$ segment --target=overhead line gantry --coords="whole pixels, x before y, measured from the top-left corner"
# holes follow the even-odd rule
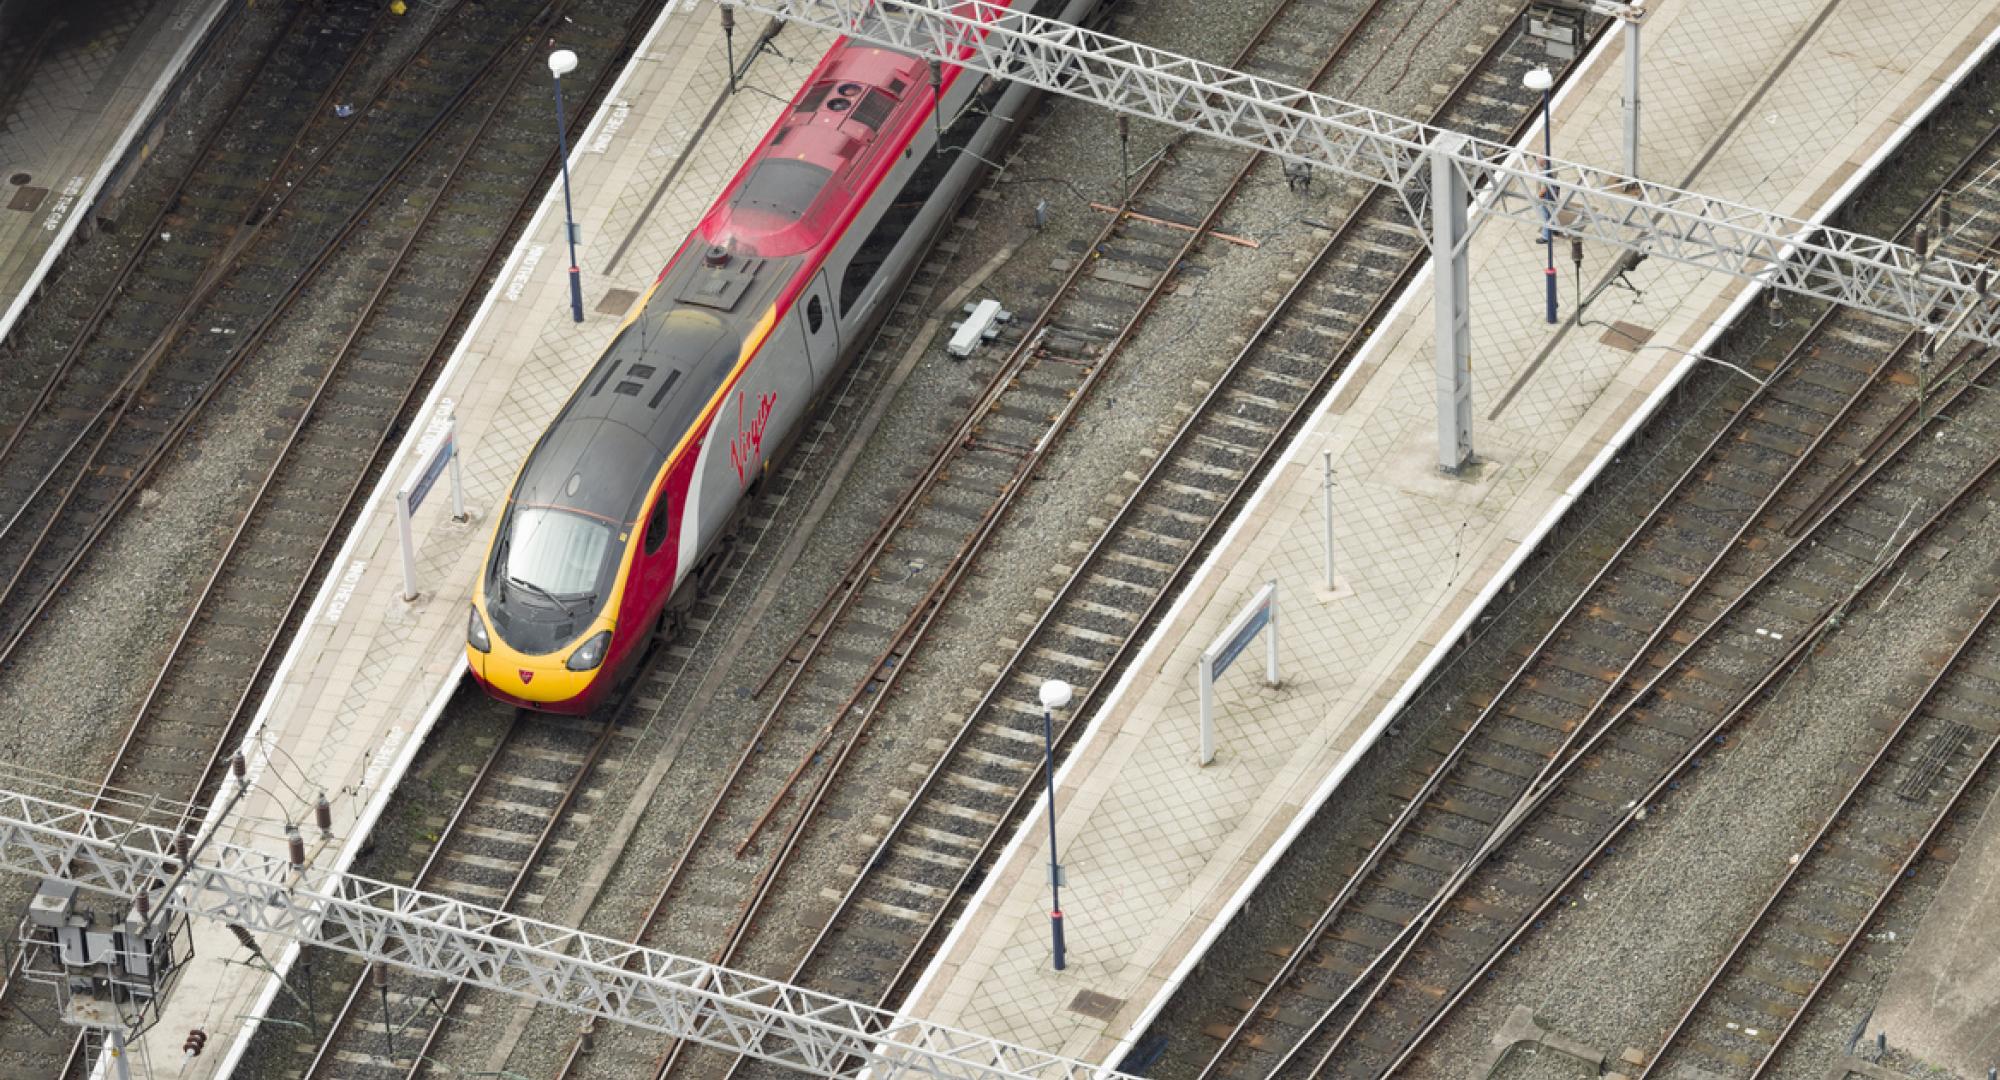
[[[1471,232],[1484,219],[1508,220],[1634,254],[1724,273],[1774,289],[1848,306],[1936,333],[1949,324],[1963,337],[2000,345],[2000,306],[1991,294],[1993,269],[1601,168],[1537,155],[1074,25],[973,0],[934,6],[914,0],[716,0],[721,4],[845,35],[1037,88],[1392,190],[1413,223],[1428,231],[1435,267],[1440,468],[1455,472],[1472,459],[1467,247]],[[1590,0],[1570,5],[1634,20],[1644,13],[1638,6]],[[1631,94],[1627,124],[1637,124],[1637,98]]]

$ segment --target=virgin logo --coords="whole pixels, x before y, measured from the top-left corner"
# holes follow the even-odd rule
[[[738,391],[738,433],[731,439],[731,461],[739,477],[739,484],[745,484],[761,455],[761,445],[776,398],[776,392],[761,393],[754,415],[748,412],[745,393]]]
[[[524,685],[531,683],[535,674],[532,670],[526,669],[519,669],[519,674]]]

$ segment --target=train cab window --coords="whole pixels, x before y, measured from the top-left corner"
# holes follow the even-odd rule
[[[733,202],[736,208],[758,210],[773,214],[792,222],[799,220],[810,207],[833,174],[829,169],[801,161],[781,159],[768,159],[758,164],[741,187]]]
[[[822,328],[824,314],[822,301],[817,295],[809,300],[806,310],[808,329],[811,334],[818,334]]]
[[[645,552],[649,555],[657,554],[665,542],[668,533],[670,501],[666,495],[662,494],[657,498],[655,507],[646,525]]]
[[[582,514],[546,507],[521,507],[514,511],[505,573],[512,579],[553,596],[562,597],[594,593],[611,551],[612,532],[604,523]]]

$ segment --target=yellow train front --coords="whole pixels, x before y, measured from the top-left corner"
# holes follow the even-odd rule
[[[881,317],[901,285],[1027,105],[1024,92],[987,88],[979,109],[970,108],[978,81],[948,66],[935,96],[926,64],[905,54],[841,41],[822,59],[793,102],[697,227],[530,453],[500,514],[467,620],[469,669],[490,694],[512,704],[551,712],[586,713],[609,701],[676,607],[685,604],[751,488]],[[935,153],[934,107],[944,109],[946,135],[970,153]]]

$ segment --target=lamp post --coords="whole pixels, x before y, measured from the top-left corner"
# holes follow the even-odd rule
[[[1061,868],[1057,854],[1055,788],[1053,765],[1053,711],[1067,706],[1072,698],[1072,688],[1066,681],[1049,679],[1040,686],[1039,698],[1044,710],[1045,730],[1045,754],[1049,807],[1050,859],[1049,868],[1052,902],[1050,915],[1052,932],[1054,970],[1062,971],[1065,967],[1065,945],[1060,902]]]
[[[583,313],[580,273],[576,251],[577,228],[573,218],[567,157],[565,118],[561,88],[561,77],[577,68],[578,58],[573,51],[562,49],[549,54],[548,65],[554,78],[557,127],[564,189],[566,233],[569,256],[569,279],[573,322],[582,323]]]
[[[1523,83],[1526,88],[1541,93],[1544,130],[1544,153],[1543,168],[1545,179],[1542,211],[1543,225],[1541,242],[1546,246],[1546,321],[1553,326],[1558,320],[1557,287],[1550,199],[1552,195],[1552,136],[1551,93],[1554,81],[1552,74],[1546,66],[1539,66],[1524,74]]]

